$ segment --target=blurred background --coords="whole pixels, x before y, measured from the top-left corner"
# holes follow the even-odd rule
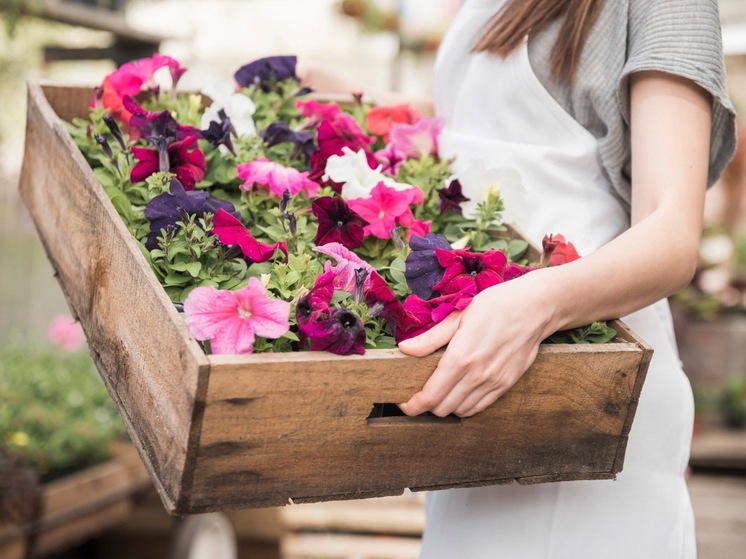
[[[0,313],[0,378],[7,388],[0,401],[0,448],[22,450],[36,461],[38,481],[29,479],[12,459],[0,453],[0,558],[36,556],[74,559],[192,557],[378,559],[416,557],[423,520],[421,497],[414,495],[355,503],[334,503],[177,519],[167,517],[127,444],[117,445],[113,463],[98,451],[121,439],[121,429],[91,365],[76,326],[64,318],[70,313],[17,191],[24,146],[25,80],[39,78],[94,86],[120,63],[159,52],[174,57],[189,69],[179,84],[181,89],[199,89],[204,83],[229,79],[238,67],[263,55],[292,54],[324,63],[375,89],[389,88],[417,95],[430,95],[433,59],[442,34],[460,5],[460,0],[0,0]],[[690,484],[696,515],[701,559],[743,558],[746,541],[746,146],[744,140],[734,161],[708,194],[706,227],[699,270],[691,285],[671,299],[683,363],[695,389],[697,413]],[[729,87],[737,109],[746,106],[746,0],[720,0]],[[57,515],[36,524],[32,532],[23,533],[24,519],[41,517],[22,489],[45,491],[49,483],[61,484]],[[740,122],[741,137],[746,139],[746,123]],[[64,462],[75,454],[77,463]]]

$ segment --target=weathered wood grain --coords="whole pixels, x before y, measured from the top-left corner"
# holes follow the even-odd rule
[[[362,356],[338,356],[322,353],[269,354],[240,356],[205,356],[189,333],[59,119],[85,115],[92,89],[30,84],[28,132],[21,189],[74,313],[79,317],[88,337],[92,354],[169,512],[181,514],[306,502],[400,494],[405,488],[432,489],[514,482],[527,483],[579,479],[609,479],[621,470],[627,437],[652,350],[619,322],[616,344],[542,346],[536,362],[513,389],[487,410],[470,419],[383,418],[367,420],[374,404],[403,402],[419,390],[435,367],[440,354],[419,359],[405,356],[397,350],[373,350]]]
[[[21,195],[32,216],[71,309],[85,330],[92,356],[143,459],[151,472],[164,502],[175,503],[183,486],[188,483],[187,450],[192,428],[198,429],[199,408],[208,374],[207,359],[188,331],[151,271],[133,240],[60,120],[84,115],[88,102],[80,89],[72,90],[69,98],[63,88],[45,87],[33,82],[29,85],[28,114],[25,153],[20,182]]]
[[[635,345],[620,343],[601,346],[544,346],[532,367],[516,385],[492,407],[474,417],[452,422],[406,420],[392,423],[367,421],[374,403],[404,401],[425,383],[440,355],[418,359],[407,357],[396,350],[377,350],[361,356],[295,355],[211,356],[212,367],[189,510],[210,510],[217,500],[223,508],[243,507],[247,501],[265,506],[322,500],[400,494],[405,488],[420,489],[481,485],[518,480],[525,482],[613,478],[622,466],[617,460],[643,354]]]

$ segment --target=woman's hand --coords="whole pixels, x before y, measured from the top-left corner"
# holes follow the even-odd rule
[[[453,413],[461,417],[467,417],[482,411],[514,385],[534,361],[541,341],[550,334],[551,304],[546,300],[550,290],[543,286],[542,275],[545,271],[541,270],[490,288],[478,294],[466,309],[453,313],[426,333],[399,344],[400,351],[415,356],[424,356],[448,344],[447,348],[434,372],[421,390],[400,408],[408,415],[414,416],[429,410],[440,417]]]

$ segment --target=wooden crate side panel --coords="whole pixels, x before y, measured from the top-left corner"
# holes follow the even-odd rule
[[[178,500],[187,461],[187,449],[195,415],[199,416],[203,395],[208,369],[206,357],[188,334],[186,328],[152,273],[134,241],[38,86],[30,83],[26,149],[21,178],[21,194],[34,219],[41,238],[72,311],[83,325],[94,360],[142,457],[149,469],[165,502]],[[63,92],[56,92],[55,97],[66,112]]]
[[[400,494],[406,487],[429,488],[484,484],[525,478],[525,482],[613,477],[620,465],[615,462],[642,353],[632,344],[612,344],[602,347],[567,346],[544,349],[518,384],[489,409],[474,417],[450,423],[398,421],[373,423],[366,420],[374,403],[405,401],[426,382],[440,355],[419,359],[407,358],[397,351],[369,352],[365,359],[323,357],[293,361],[295,356],[258,356],[247,362],[213,359],[191,501],[181,512],[286,504],[290,498],[297,502]]]

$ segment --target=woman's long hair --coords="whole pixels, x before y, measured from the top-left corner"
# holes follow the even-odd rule
[[[573,82],[583,48],[593,25],[601,9],[603,0],[508,0],[506,4],[487,22],[473,49],[474,53],[485,51],[505,56],[518,47],[527,35],[535,34],[556,18],[564,18],[551,56],[552,77],[559,81]]]

